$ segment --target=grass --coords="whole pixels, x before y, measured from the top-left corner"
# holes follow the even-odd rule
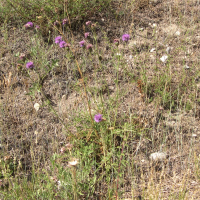
[[[116,2],[112,0],[90,1],[56,1],[44,0],[39,2],[18,0],[14,1],[7,0],[0,2],[0,22],[1,26],[0,59],[1,124],[0,129],[0,199],[133,199],[199,199],[199,162],[200,158],[199,139],[199,68],[198,43],[199,13],[196,9],[200,6],[198,1],[177,1],[173,2],[162,1],[157,3],[150,1],[134,1]],[[163,152],[167,159],[155,161],[150,159],[153,152]],[[61,36],[66,45],[63,49],[55,41],[56,36]],[[122,34],[129,34],[131,38],[127,41],[122,40]],[[34,26],[26,28],[24,25],[28,22],[33,22]],[[163,55],[169,56],[165,62],[160,59]],[[31,69],[28,65],[30,61],[33,65]],[[84,36],[89,31],[89,37]],[[84,40],[84,46],[79,44]]]

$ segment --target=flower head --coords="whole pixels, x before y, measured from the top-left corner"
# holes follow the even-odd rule
[[[28,22],[24,25],[26,29],[31,28],[33,27],[33,23],[32,22]]]
[[[88,44],[86,47],[87,49],[92,50],[93,45],[92,44]]]
[[[85,38],[87,38],[90,34],[91,33],[88,32],[84,33]]]
[[[122,40],[127,42],[130,38],[130,35],[129,34],[125,34],[122,36]]]
[[[62,24],[64,25],[68,23],[68,19],[63,19]]]
[[[55,43],[60,43],[62,41],[62,37],[61,36],[57,36],[55,39]]]
[[[59,21],[56,20],[54,23],[54,26],[58,26],[59,25]]]
[[[117,46],[119,44],[120,40],[118,39],[114,39],[114,42]]]
[[[83,40],[79,42],[79,44],[82,48],[85,44],[85,41]]]
[[[35,67],[33,63],[34,62],[29,62],[26,64],[26,68],[29,69],[30,69]]]
[[[71,143],[68,143],[64,146],[69,150],[71,150],[73,146]]]
[[[19,57],[21,59],[19,60],[24,60],[26,55],[23,53],[21,53]]]
[[[41,26],[37,25],[36,24],[35,29],[39,29],[40,27]]]
[[[97,114],[94,116],[94,119],[98,124],[101,120],[102,122],[102,115],[101,114]]]
[[[66,152],[66,148],[65,147],[61,147],[60,151],[61,153],[62,154]]]
[[[86,27],[87,26],[91,24],[91,21],[87,21],[86,23]]]
[[[59,44],[60,48],[64,48],[66,44],[66,42],[64,41],[60,41]]]

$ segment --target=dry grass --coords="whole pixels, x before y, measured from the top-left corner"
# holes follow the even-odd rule
[[[114,16],[106,11],[97,15],[97,10],[88,14],[91,21],[96,24],[93,29],[84,25],[85,21],[78,21],[78,25],[73,24],[64,30],[64,35],[70,44],[73,51],[59,48],[54,42],[54,38],[60,34],[55,28],[41,24],[41,31],[23,29],[21,23],[3,21],[1,25],[0,52],[0,90],[1,122],[0,131],[1,151],[0,176],[1,194],[0,198],[7,199],[128,199],[199,199],[200,155],[199,141],[200,135],[200,119],[199,48],[200,37],[199,32],[200,2],[192,0],[186,1],[163,0],[159,1],[133,1],[129,0],[125,2],[111,2],[112,8],[117,11]],[[84,38],[84,33],[89,31],[92,35],[86,41],[93,44],[92,53],[80,48],[78,42]],[[36,66],[36,70],[27,70],[24,62],[20,61],[18,53],[25,53],[28,60],[32,60]],[[151,154],[160,151],[168,154],[163,162],[152,162],[149,158]],[[125,33],[129,33],[131,38],[126,45],[121,40],[119,46],[113,45],[113,39],[120,38]],[[93,116],[98,113],[103,114],[104,121],[98,124],[93,121]],[[77,167],[68,167],[72,157],[80,159]],[[65,146],[69,142],[73,144],[72,150],[68,151]],[[163,55],[167,55],[168,59],[164,64],[160,59]],[[37,112],[34,108],[34,103],[39,103],[40,107]],[[52,33],[46,35],[50,27]],[[85,85],[86,94],[84,90],[83,80]],[[80,69],[76,68],[78,62]],[[30,91],[34,92],[27,96]],[[49,70],[48,66],[53,67]]]

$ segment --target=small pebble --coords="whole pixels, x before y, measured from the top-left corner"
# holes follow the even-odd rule
[[[154,162],[159,161],[164,161],[167,157],[166,153],[160,152],[157,152],[153,153],[150,155],[150,160],[152,161],[156,161]]]

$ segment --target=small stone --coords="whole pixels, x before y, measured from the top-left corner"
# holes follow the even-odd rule
[[[34,106],[35,110],[38,111],[40,106],[38,103],[35,103]]]
[[[155,162],[158,161],[164,161],[167,157],[166,153],[160,152],[154,152],[156,153],[152,153],[149,158],[150,158],[150,160]]]
[[[172,48],[168,46],[166,50],[167,53],[169,54],[171,52]]]
[[[184,66],[185,69],[189,69],[190,67],[187,65]]]
[[[176,31],[175,34],[176,36],[180,36],[180,31]]]
[[[197,134],[192,134],[192,137],[197,137]]]
[[[155,51],[156,49],[157,48],[152,48],[150,51],[151,53]]]
[[[162,56],[160,59],[164,64],[167,60],[168,56],[166,55]]]

